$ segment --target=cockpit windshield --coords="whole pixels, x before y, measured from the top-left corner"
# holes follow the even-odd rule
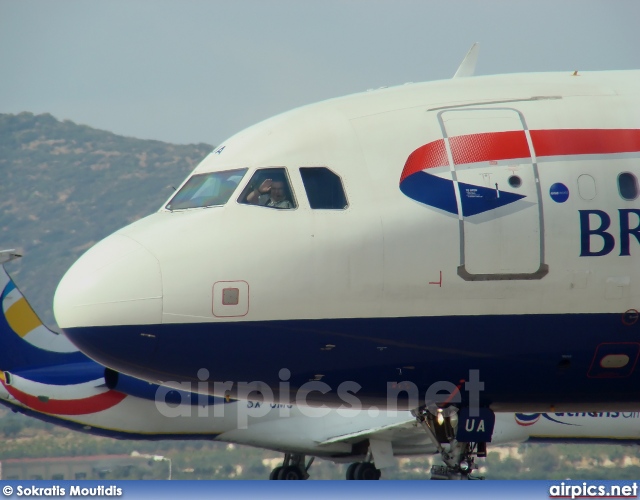
[[[247,171],[247,168],[193,175],[182,187],[165,207],[169,210],[177,210],[203,207],[224,205],[229,199]]]

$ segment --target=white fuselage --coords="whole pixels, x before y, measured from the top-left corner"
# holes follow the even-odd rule
[[[636,309],[640,309],[640,214],[638,197],[625,197],[620,174],[640,178],[640,71],[503,75],[409,85],[350,96],[300,108],[265,121],[232,137],[200,164],[191,175],[247,168],[235,192],[224,205],[171,211],[165,208],[115,233],[87,252],[67,273],[57,291],[54,305],[57,321],[74,343],[99,362],[149,381],[195,381],[198,369],[207,367],[213,381],[260,381],[277,392],[280,368],[290,370],[292,392],[311,379],[328,383],[331,395],[315,393],[314,399],[335,404],[338,384],[356,381],[364,404],[385,405],[388,383],[414,383],[421,395],[439,379],[456,385],[477,368],[485,385],[481,403],[497,409],[548,411],[551,407],[573,409],[636,407],[639,394],[635,362],[640,352]],[[286,169],[297,208],[281,211],[244,203],[239,199],[253,173],[268,166]],[[342,210],[313,209],[307,197],[300,167],[326,167],[340,177],[348,204]],[[227,289],[237,290],[232,305],[220,298]]]

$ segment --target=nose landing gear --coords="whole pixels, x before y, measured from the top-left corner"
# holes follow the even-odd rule
[[[439,409],[435,412],[428,411],[423,408],[411,411],[416,419],[436,446],[444,465],[434,465],[431,469],[431,480],[460,480],[483,479],[485,477],[474,477],[470,475],[478,468],[474,458],[486,456],[486,442],[463,442],[456,440],[456,433],[458,422],[457,409],[453,407],[445,410]]]

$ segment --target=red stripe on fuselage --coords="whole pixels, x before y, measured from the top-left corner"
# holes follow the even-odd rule
[[[453,159],[456,165],[495,160],[500,160],[531,157],[526,137],[524,130],[519,131],[513,131],[475,134],[451,137],[449,140]]]
[[[0,381],[5,388],[13,397],[24,405],[36,411],[56,415],[80,415],[96,413],[110,408],[116,405],[126,398],[126,394],[112,390],[93,396],[86,398],[74,400],[63,400],[49,399],[44,401],[37,397],[23,392],[15,388]]]
[[[554,129],[552,130],[531,130],[530,134],[536,156],[539,157],[640,152],[640,129]],[[449,140],[455,165],[531,157],[524,130],[513,131],[484,133],[450,137]],[[405,164],[400,181],[417,172],[431,168],[449,166],[443,138],[417,148],[409,156]]]
[[[640,151],[640,130],[636,129],[567,129],[563,130],[531,130],[530,132],[535,151],[537,156],[555,156],[622,153]]]
[[[449,165],[443,138],[422,146],[411,153],[406,162],[400,181],[401,182],[407,177],[415,173],[426,169]]]

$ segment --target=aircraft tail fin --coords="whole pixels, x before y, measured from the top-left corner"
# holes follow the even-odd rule
[[[1,250],[0,258],[0,370],[5,371],[18,369],[48,366],[58,364],[88,360],[65,336],[52,331],[43,324],[4,268],[4,263],[20,256],[12,250]]]

